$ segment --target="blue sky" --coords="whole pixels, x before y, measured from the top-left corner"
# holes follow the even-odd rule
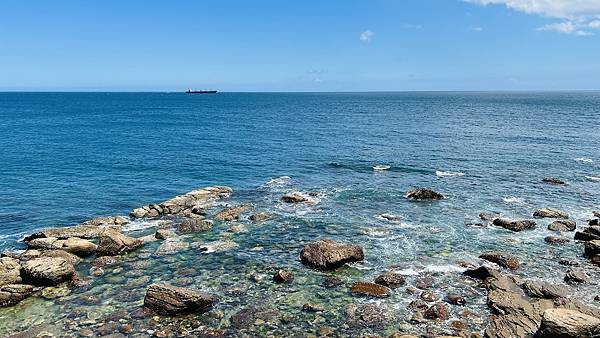
[[[600,0],[319,0],[285,1],[278,0],[146,1],[129,0],[73,1],[3,0],[0,4],[0,90],[102,90],[129,91],[182,90],[186,88],[214,88],[226,91],[344,91],[397,90],[600,90]]]

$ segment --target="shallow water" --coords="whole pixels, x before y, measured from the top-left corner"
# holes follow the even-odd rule
[[[133,208],[208,185],[230,185],[235,191],[228,203],[252,202],[255,210],[272,213],[275,218],[260,224],[242,221],[248,232],[232,232],[228,223],[218,224],[212,231],[183,238],[191,246],[175,254],[158,257],[153,254],[160,243],[152,243],[126,257],[87,287],[75,290],[68,296],[52,300],[31,298],[12,308],[0,309],[0,334],[6,334],[38,325],[61,336],[90,328],[94,331],[115,316],[125,316],[137,335],[172,327],[205,330],[213,327],[252,334],[315,333],[322,326],[334,327],[340,335],[362,332],[382,334],[408,328],[408,332],[453,332],[448,322],[412,325],[406,305],[417,297],[400,288],[379,304],[397,318],[384,327],[370,328],[346,327],[346,306],[374,300],[351,295],[347,287],[355,280],[370,280],[391,267],[408,276],[407,288],[425,277],[439,298],[456,289],[468,299],[465,307],[451,307],[451,319],[461,318],[467,308],[480,315],[468,321],[470,331],[481,331],[486,323],[485,291],[460,275],[459,261],[478,261],[477,256],[487,250],[510,251],[523,262],[519,275],[561,283],[566,268],[558,265],[558,257],[577,258],[596,282],[600,273],[582,260],[582,246],[573,242],[560,247],[544,244],[548,220],[540,220],[535,231],[516,233],[492,227],[465,226],[483,211],[494,211],[513,217],[529,217],[537,207],[557,207],[568,211],[581,227],[598,206],[600,182],[591,181],[585,176],[600,176],[600,138],[593,127],[600,116],[600,93],[385,93],[357,94],[220,94],[216,95],[83,93],[0,93],[0,162],[0,245],[3,250],[23,248],[17,239],[40,228],[79,223],[96,216],[126,214]],[[136,317],[148,284],[163,281],[216,293],[221,301],[210,314],[179,319]],[[361,244],[366,250],[366,261],[329,273],[316,272],[299,264],[300,247],[319,236]],[[432,203],[407,202],[403,194],[413,186],[431,187],[448,198]],[[260,322],[233,328],[229,317],[250,305],[266,312]],[[278,202],[283,193],[291,191],[319,191],[313,205],[291,206]],[[278,267],[292,270],[297,277],[292,285],[275,285],[270,278]],[[239,246],[226,250],[203,254],[198,247],[209,242],[231,240]],[[591,303],[597,284],[575,288],[575,295]],[[322,287],[326,275],[340,277],[346,284],[334,290]],[[322,304],[328,311],[319,314],[300,312],[303,303]],[[564,187],[540,183],[544,176],[558,176],[570,183]],[[400,221],[392,222],[376,217],[384,212],[402,216]],[[151,224],[135,224],[138,234],[152,233]],[[436,171],[459,172],[465,176],[437,177]],[[375,165],[391,165],[389,170],[373,171]],[[78,267],[87,276],[89,264]],[[286,175],[292,179],[271,180]]]

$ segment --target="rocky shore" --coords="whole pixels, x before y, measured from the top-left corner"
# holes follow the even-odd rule
[[[37,299],[49,299],[65,305],[80,293],[92,307],[102,303],[102,294],[93,297],[85,293],[91,288],[114,283],[142,291],[122,294],[129,307],[127,311],[94,318],[74,313],[62,318],[64,332],[57,334],[46,330],[43,325],[33,327],[13,337],[81,336],[86,337],[154,336],[159,337],[203,336],[275,336],[278,328],[310,317],[312,332],[303,335],[334,336],[444,337],[590,337],[600,334],[600,311],[593,299],[600,300],[600,293],[583,297],[575,292],[580,285],[597,285],[600,262],[600,215],[595,211],[587,226],[579,227],[565,211],[552,207],[532,210],[531,219],[516,219],[485,211],[480,214],[481,226],[515,236],[543,227],[549,234],[544,239],[548,246],[577,246],[581,254],[578,260],[566,260],[558,255],[554,258],[562,267],[563,283],[550,283],[523,273],[529,267],[510,251],[480,251],[478,260],[455,262],[462,270],[450,272],[453,287],[434,287],[436,274],[419,272],[416,277],[394,266],[369,273],[354,268],[376,258],[370,247],[352,239],[340,240],[324,236],[298,242],[288,237],[289,246],[276,248],[296,259],[273,261],[258,274],[238,256],[234,265],[224,257],[211,262],[215,272],[236,269],[233,280],[210,277],[211,288],[193,282],[202,278],[194,264],[209,264],[200,259],[182,267],[178,264],[201,255],[240,250],[234,236],[251,232],[253,227],[271,226],[279,221],[270,213],[256,208],[252,202],[228,203],[234,191],[228,187],[215,186],[198,189],[157,204],[149,204],[133,210],[126,216],[112,216],[93,219],[78,225],[46,229],[25,237],[26,250],[2,253],[0,260],[0,307],[13,307],[24,312]],[[235,304],[254,291],[257,298],[266,298],[272,294],[298,302],[297,314],[291,315],[262,304]],[[288,192],[278,197],[282,207],[292,208],[315,204],[320,192]],[[408,191],[404,197],[412,203],[440,203],[448,197],[430,189],[420,188]],[[166,278],[154,281],[145,271],[157,263],[177,267],[176,272],[165,271]],[[321,284],[313,299],[295,298],[299,288],[314,281]],[[342,312],[341,324],[330,300],[343,294],[349,303]],[[150,232],[128,231],[127,226],[133,222],[154,222]],[[386,213],[382,220],[399,223],[400,217]],[[409,304],[398,311],[395,303],[399,297]],[[549,178],[542,181],[555,185],[565,184],[557,178]],[[264,246],[254,246],[247,252],[259,254]],[[220,306],[232,309],[232,314],[226,316]],[[478,313],[468,309],[471,304],[482,310]],[[562,236],[571,232],[574,241]],[[207,236],[198,242],[194,236]],[[193,255],[182,256],[190,250]]]

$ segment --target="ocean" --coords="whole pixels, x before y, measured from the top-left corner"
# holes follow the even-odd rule
[[[557,264],[557,257],[581,259],[583,247],[575,242],[560,246],[549,246],[542,238],[551,234],[545,227],[551,220],[538,220],[538,229],[519,233],[480,224],[479,212],[492,212],[515,218],[532,218],[533,210],[549,206],[564,210],[582,227],[600,207],[600,137],[596,129],[600,116],[600,92],[405,92],[401,93],[221,93],[214,95],[188,95],[181,93],[0,93],[0,250],[23,250],[22,237],[43,228],[74,225],[99,216],[126,215],[134,208],[206,186],[223,184],[235,190],[229,203],[251,202],[257,209],[277,216],[259,226],[243,221],[244,231],[231,231],[225,223],[191,241],[208,243],[226,238],[236,243],[235,249],[203,255],[192,246],[172,255],[152,259],[153,243],[123,263],[125,271],[144,264],[143,283],[132,283],[130,278],[114,272],[97,278],[89,289],[71,292],[67,301],[41,298],[29,299],[18,305],[21,311],[0,309],[0,333],[11,333],[32,325],[48,325],[59,334],[69,335],[65,328],[77,310],[93,314],[95,321],[117,311],[133,311],[140,306],[147,284],[163,280],[214,292],[223,298],[218,308],[223,318],[204,318],[210,327],[229,328],[229,317],[245,306],[263,306],[290,318],[273,326],[246,329],[249,334],[313,333],[322,325],[338,327],[347,321],[343,309],[354,302],[365,302],[344,290],[330,291],[320,288],[324,274],[303,267],[298,258],[301,246],[316,238],[331,238],[361,245],[366,250],[366,263],[346,268],[337,276],[348,281],[371,278],[394,265],[413,281],[421,276],[433,276],[432,288],[442,295],[454,289],[469,295],[469,308],[482,316],[468,325],[471,331],[481,331],[486,324],[485,294],[470,285],[458,285],[459,261],[476,261],[482,252],[492,250],[509,251],[523,262],[522,277],[562,282],[565,268]],[[296,283],[288,288],[256,282],[255,275],[268,275],[278,266],[296,271]],[[415,187],[432,188],[447,197],[443,201],[419,203],[406,200],[405,191]],[[319,192],[312,205],[290,206],[278,202],[282,194],[292,191]],[[399,292],[383,302],[406,321],[411,317],[403,313],[411,297]],[[324,315],[306,314],[298,310],[307,299],[333,309]],[[381,328],[368,328],[373,333],[396,331],[402,320]],[[548,185],[541,180],[549,176],[562,178],[568,185]],[[155,227],[156,223],[137,222],[131,228],[142,232]],[[573,292],[584,297],[594,290],[593,285],[579,287]],[[151,320],[139,320],[140,330],[157,330]],[[242,297],[225,291],[234,287],[246,290]],[[380,216],[385,213],[400,216],[393,223]],[[375,165],[390,165],[389,171],[374,171]],[[587,271],[598,280],[598,270]],[[345,334],[359,330],[350,325]],[[458,316],[459,310],[451,310],[451,316]],[[124,286],[131,286],[124,298]]]

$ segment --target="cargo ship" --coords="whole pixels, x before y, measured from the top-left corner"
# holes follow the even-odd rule
[[[217,90],[195,90],[189,89],[184,93],[191,94],[213,94],[217,93]]]

